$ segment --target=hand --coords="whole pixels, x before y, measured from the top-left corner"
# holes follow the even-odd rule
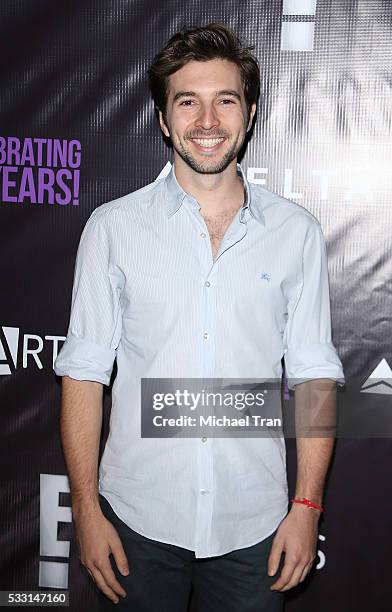
[[[81,563],[85,567],[96,584],[105,595],[115,603],[119,601],[118,594],[125,598],[126,592],[116,578],[110,562],[109,556],[111,552],[119,570],[124,576],[129,574],[128,562],[118,533],[112,524],[104,516],[100,508],[79,510],[74,518],[75,529]]]
[[[274,538],[268,562],[268,574],[273,576],[278,568],[282,552],[285,551],[285,561],[279,578],[270,586],[271,590],[286,591],[303,581],[310,570],[313,562],[316,557],[319,511],[314,509],[301,506],[294,504],[285,519],[281,522]]]

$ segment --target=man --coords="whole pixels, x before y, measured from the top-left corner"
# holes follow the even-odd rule
[[[218,23],[177,33],[156,57],[148,73],[162,131],[173,145],[173,165],[168,175],[138,191],[96,208],[84,228],[77,255],[68,335],[54,366],[57,374],[63,376],[61,428],[64,451],[70,479],[73,513],[82,562],[112,608],[112,600],[123,610],[185,612],[192,583],[200,612],[281,611],[285,592],[304,580],[314,562],[325,475],[331,455],[333,438],[298,438],[298,468],[296,498],[308,498],[315,508],[294,502],[288,512],[284,438],[265,437],[141,438],[141,378],[281,378],[283,356],[290,388],[295,389],[296,410],[305,413],[314,406],[316,394],[323,390],[326,410],[333,414],[336,385],[344,382],[341,363],[331,340],[330,306],[325,244],[319,223],[307,210],[256,185],[250,185],[236,159],[254,119],[259,89],[258,62],[231,31]],[[97,476],[98,450],[102,416],[102,388],[109,383],[115,357],[118,370],[113,386],[110,431]]]

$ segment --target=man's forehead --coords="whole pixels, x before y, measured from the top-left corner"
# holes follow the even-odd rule
[[[168,86],[169,94],[172,98],[180,91],[191,91],[197,94],[210,93],[215,94],[220,91],[225,90],[232,90],[242,94],[243,88],[239,69],[237,65],[226,60],[210,60],[205,62],[197,61],[190,61],[169,77]]]

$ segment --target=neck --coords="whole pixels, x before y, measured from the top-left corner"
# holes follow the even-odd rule
[[[196,172],[178,156],[174,157],[174,169],[176,178],[180,186],[197,200],[201,207],[202,212],[212,216],[232,210],[237,209],[243,204],[244,198],[244,188],[242,180],[238,175],[235,160],[222,172],[214,174],[202,174]]]

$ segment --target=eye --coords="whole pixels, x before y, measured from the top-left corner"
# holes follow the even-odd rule
[[[222,102],[225,106],[228,102],[228,104],[235,104],[235,101],[232,99],[223,99],[219,102]]]
[[[193,100],[192,100],[188,99],[190,100],[185,100],[179,103],[181,104],[178,105],[183,106],[191,106],[193,102]]]

